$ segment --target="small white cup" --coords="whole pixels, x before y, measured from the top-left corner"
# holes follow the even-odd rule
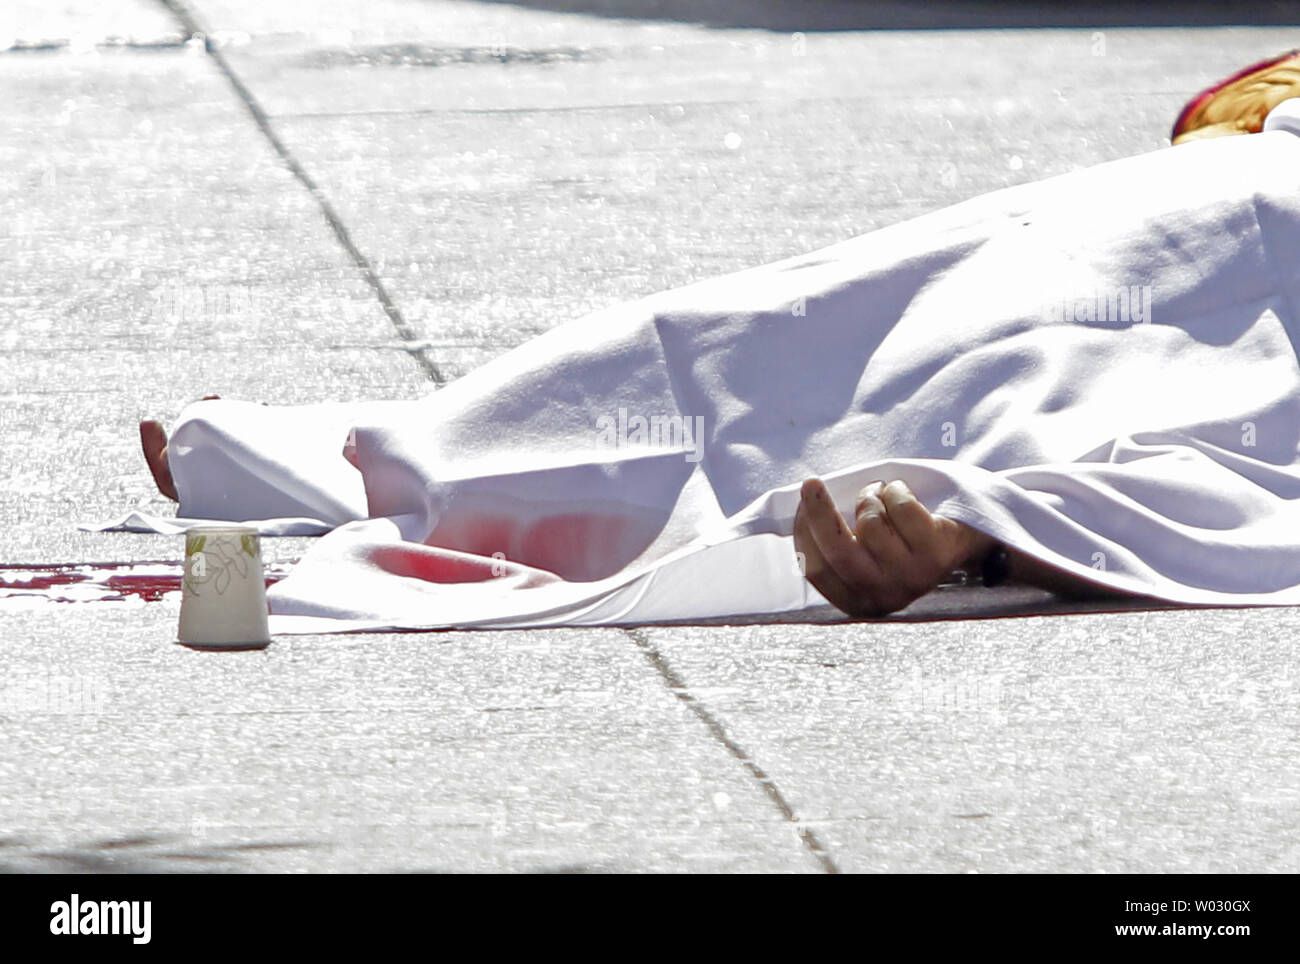
[[[178,641],[190,646],[206,648],[239,649],[261,648],[269,644],[268,610],[258,532],[251,527],[232,525],[192,526],[186,533],[186,547]]]

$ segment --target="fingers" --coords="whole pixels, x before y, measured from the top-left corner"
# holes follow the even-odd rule
[[[879,498],[891,527],[912,558],[921,560],[929,564],[945,564],[951,549],[951,534],[944,524],[950,521],[933,515],[916,497],[905,483],[900,480],[896,480],[881,488]]]
[[[861,548],[874,560],[885,577],[873,593],[878,603],[888,611],[902,608],[934,587],[936,582],[931,552],[933,520],[902,482],[883,483],[877,482],[866,487],[859,493],[854,530]]]
[[[795,547],[801,558],[801,568],[806,579],[831,603],[844,611],[849,612],[857,595],[827,564],[809,529],[805,502],[802,498],[796,510],[793,532]]]
[[[848,527],[821,481],[813,479],[804,484],[794,526],[796,548],[804,554],[806,578],[834,605],[854,616],[876,616],[899,609],[933,589],[947,572],[960,540],[959,524],[930,513],[903,482],[873,482],[859,493],[853,529]]]
[[[868,554],[864,552],[835,507],[824,485],[818,480],[810,480],[804,484],[795,521],[795,546],[805,554],[805,577],[829,602],[850,615],[861,617],[881,615],[884,611],[875,597],[874,589],[883,583],[883,575]]]
[[[884,572],[897,571],[898,567],[907,565],[911,550],[908,542],[900,533],[891,514],[892,507],[897,501],[897,496],[892,494],[892,489],[902,483],[892,483],[872,482],[859,492],[855,513],[854,532],[860,544],[873,558]],[[885,493],[891,493],[887,502]]]
[[[820,480],[813,479],[804,483],[801,495],[809,533],[826,565],[851,586],[868,586],[879,582],[883,574],[870,555],[864,552],[833,502],[825,486]]]
[[[915,558],[922,560],[927,567],[945,572],[965,563],[968,555],[991,543],[990,539],[968,526],[953,519],[931,513],[915,496],[904,482],[897,480],[884,487],[880,497],[886,508],[888,518]]]
[[[932,515],[900,479],[887,484],[873,483],[860,492],[855,530],[860,543],[892,577],[893,588],[913,599],[929,591],[946,572],[952,552],[952,534],[940,524],[946,521]]]

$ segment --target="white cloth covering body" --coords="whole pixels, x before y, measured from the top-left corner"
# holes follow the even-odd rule
[[[1300,604],[1300,139],[1285,130],[1179,146],[991,194],[809,254],[646,298],[558,327],[419,401],[270,408],[239,401],[198,402],[181,413],[170,451],[184,517],[256,521],[264,533],[331,530],[270,593],[273,632],[439,627],[603,624],[783,612],[824,603],[797,569],[790,533],[801,481],[820,475],[848,517],[858,490],[870,480],[903,478],[930,509],[961,520],[1031,555],[1107,586],[1188,604]],[[339,452],[353,429],[360,473]]]

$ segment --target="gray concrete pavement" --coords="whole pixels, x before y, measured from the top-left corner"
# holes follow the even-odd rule
[[[0,563],[178,559],[181,547],[166,538],[76,533],[73,523],[144,504],[161,511],[136,452],[134,421],[210,391],[283,403],[333,398],[404,397],[430,388],[426,358],[451,378],[548,327],[610,302],[811,249],[981,192],[1160,147],[1181,101],[1215,77],[1296,42],[1279,28],[787,32],[553,12],[536,5],[423,0],[297,3],[193,0],[184,7],[214,41],[216,56],[193,44],[175,6],[141,0],[50,5],[21,0],[0,27],[0,80],[8,95],[0,187]],[[0,597],[0,867],[18,870],[1114,870],[1298,870],[1297,695],[1290,651],[1300,620],[1293,609],[1077,612],[1034,592],[941,592],[890,622],[282,638],[261,654],[198,654],[172,645],[177,601],[68,604],[21,596]],[[266,541],[272,560],[296,559],[302,540]]]

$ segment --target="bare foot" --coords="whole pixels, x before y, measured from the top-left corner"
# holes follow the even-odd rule
[[[168,463],[167,452],[167,436],[160,422],[153,420],[140,421],[139,429],[143,452],[156,485],[162,495],[173,501],[180,501]]]
[[[162,495],[173,501],[180,501],[170,469],[167,450],[167,436],[161,424],[155,420],[144,420],[140,422],[139,429],[143,452],[157,487]],[[203,396],[199,401],[219,400],[221,396],[213,394]]]

